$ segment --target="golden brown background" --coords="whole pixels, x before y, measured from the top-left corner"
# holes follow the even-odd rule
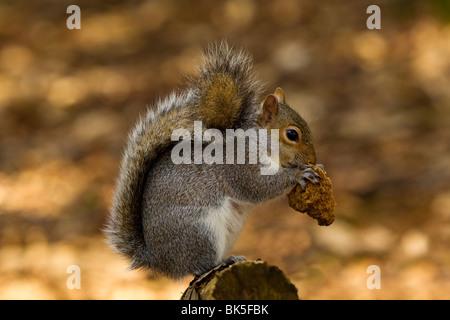
[[[450,4],[447,0],[347,1],[254,1],[101,1],[15,1],[0,2],[0,299],[178,299],[190,280],[147,279],[144,272],[127,271],[127,263],[108,248],[100,231],[105,221],[126,135],[146,106],[181,85],[182,75],[193,71],[199,50],[212,40],[225,39],[239,47],[244,46],[254,55],[260,77],[269,92],[280,86],[285,90],[288,103],[302,114],[311,125],[319,158],[332,180],[337,203],[337,219],[331,227],[319,227],[313,219],[289,209],[285,197],[255,210],[231,253],[252,259],[260,258],[278,266],[293,280],[302,299],[450,299]],[[366,8],[373,3],[381,7],[381,30],[368,30]],[[71,3],[81,7],[81,30],[68,30],[66,9]],[[366,285],[369,265],[379,265],[381,272],[381,290],[369,290]],[[77,264],[81,270],[81,289],[68,290],[66,268]]]

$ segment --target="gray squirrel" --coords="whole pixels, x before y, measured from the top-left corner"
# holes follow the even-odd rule
[[[131,269],[142,268],[177,280],[188,275],[200,275],[225,261],[235,262],[246,258],[240,256],[224,258],[240,233],[251,210],[254,206],[289,192],[298,183],[305,189],[307,183],[318,183],[318,176],[311,167],[317,163],[310,129],[302,117],[286,104],[284,91],[278,88],[261,101],[262,86],[255,78],[251,56],[243,50],[236,50],[224,41],[209,45],[202,55],[203,61],[195,77],[188,78],[184,91],[172,94],[159,102],[140,119],[129,135],[123,157],[108,221],[104,231],[109,242],[116,250],[131,261]],[[175,130],[180,129],[193,133],[193,121],[200,121],[204,129],[213,128],[224,132],[228,129],[263,129],[270,133],[274,129],[279,131],[278,171],[274,174],[261,175],[262,163],[225,164],[189,163],[174,164],[171,152],[176,144],[172,136]]]

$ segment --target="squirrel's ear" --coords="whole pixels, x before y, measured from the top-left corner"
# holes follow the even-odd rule
[[[262,111],[262,117],[264,121],[266,124],[272,122],[274,117],[278,115],[279,108],[279,104],[278,100],[275,95],[271,94],[266,97],[266,98],[263,104]]]
[[[285,94],[284,90],[279,87],[275,90],[275,91],[274,95],[277,99],[279,103],[285,104]]]

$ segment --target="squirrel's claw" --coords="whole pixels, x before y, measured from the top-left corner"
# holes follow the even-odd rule
[[[297,178],[297,182],[301,187],[303,191],[305,190],[307,185],[307,181],[309,181],[314,184],[319,184],[318,178],[320,180],[320,176],[309,166],[305,165],[301,167],[302,171],[301,175]]]
[[[324,170],[324,168],[323,164],[316,164],[315,166],[321,169],[322,170]]]
[[[306,189],[306,181],[303,179],[298,180],[297,182],[300,186],[303,191],[307,190]]]

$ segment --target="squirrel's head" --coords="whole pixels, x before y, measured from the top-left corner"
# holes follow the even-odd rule
[[[278,87],[273,94],[268,95],[262,104],[262,111],[258,121],[261,127],[268,129],[270,134],[270,129],[279,129],[279,159],[281,167],[295,167],[304,164],[316,164],[316,157],[312,139],[312,134],[306,122],[299,114],[286,104],[284,91]]]

